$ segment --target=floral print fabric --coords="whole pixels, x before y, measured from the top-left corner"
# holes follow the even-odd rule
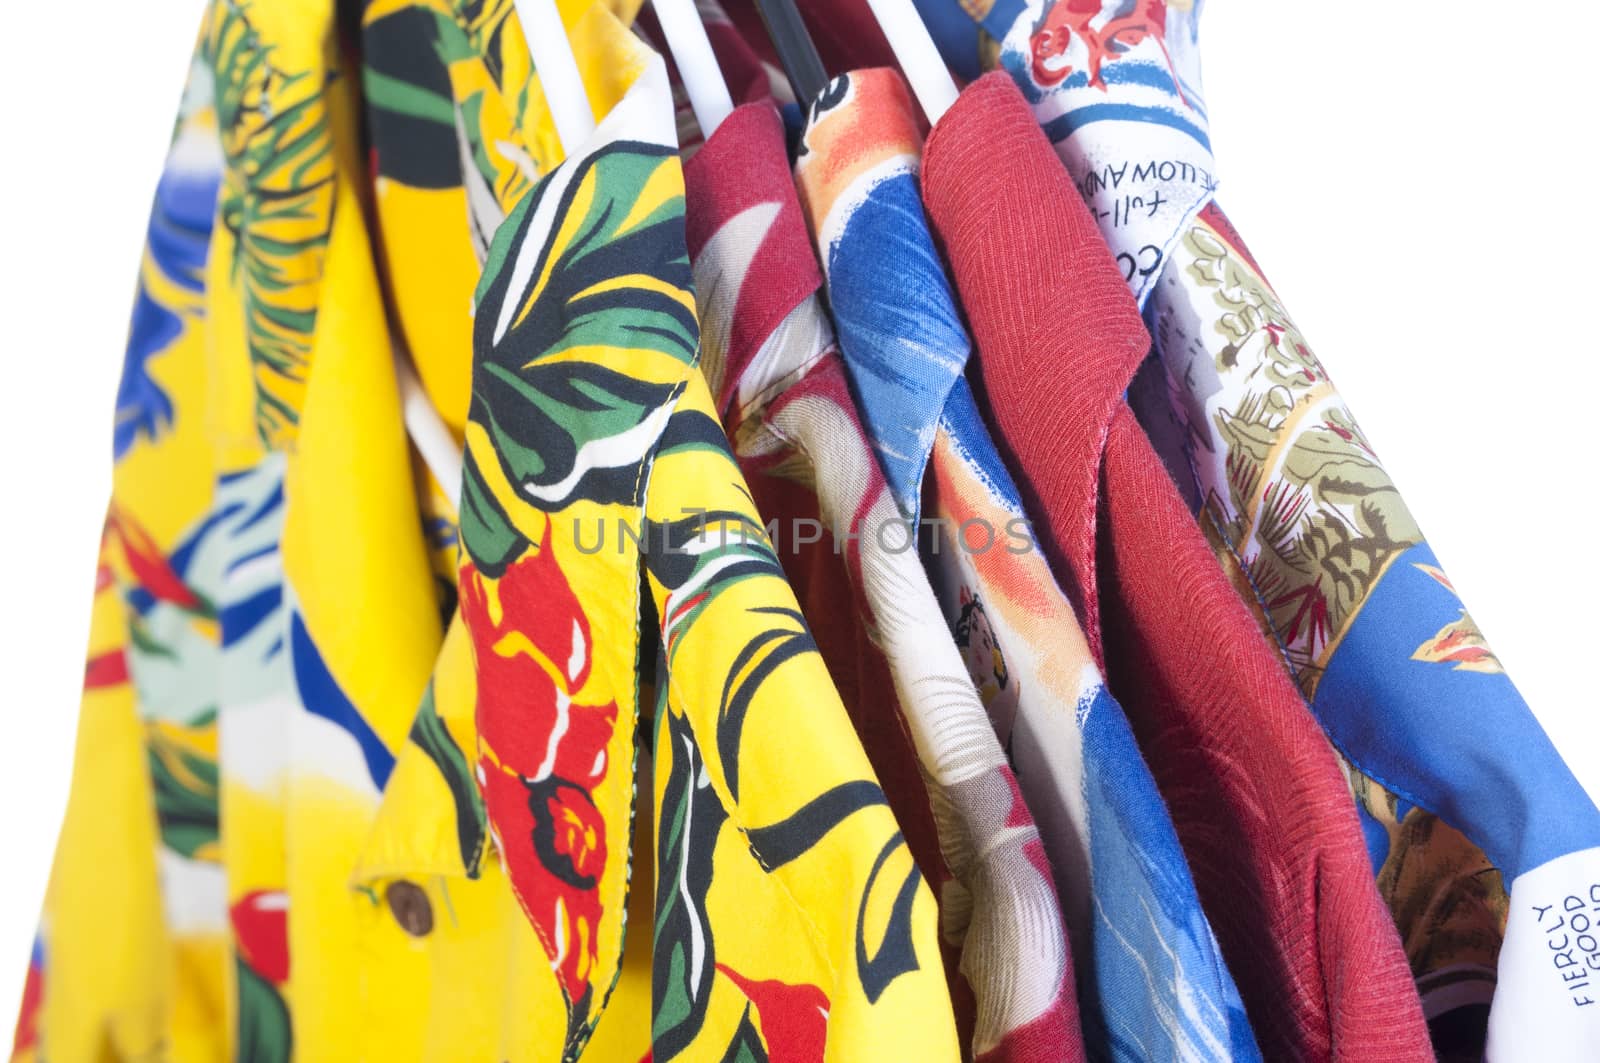
[[[115,476],[98,565],[75,780],[15,1034],[16,1059],[851,1059],[1258,1058],[1258,1049],[1158,797],[1064,594],[1035,553],[1009,550],[1028,522],[963,376],[969,346],[920,211],[915,121],[894,75],[866,70],[832,82],[793,144],[803,209],[791,193],[774,112],[743,109],[705,151],[747,150],[746,166],[709,177],[705,217],[687,219],[680,148],[665,65],[631,31],[637,0],[560,5],[599,131],[566,158],[511,1],[382,0],[348,12],[330,0],[208,2],[142,258],[113,430]],[[1129,395],[1220,559],[1344,759],[1380,890],[1393,909],[1442,1054],[1584,1060],[1600,1049],[1587,973],[1600,962],[1600,816],[1527,711],[1309,346],[1217,204],[1198,64],[1198,3],[984,0],[930,20],[958,68],[1007,70],[1063,160],[1144,312],[1156,348]],[[810,553],[772,536],[768,506],[823,519],[834,534]],[[711,4],[744,99],[765,93],[768,73]],[[459,480],[406,430],[425,407],[463,458]],[[826,301],[805,240],[808,211],[827,278]]]
[[[905,88],[888,71],[865,71],[838,80],[818,103],[799,166],[800,184],[817,226],[846,365],[869,414],[870,434],[876,452],[898,454],[915,473],[907,503],[927,506],[938,540],[929,557],[942,611],[1041,832],[1073,940],[1087,1047],[1096,1058],[1145,1058],[1153,1054],[1248,1059],[1258,1055],[1240,1001],[1199,904],[1165,810],[1114,700],[1106,692],[1076,619],[1033,542],[1021,504],[979,418],[963,374],[970,347],[916,198],[916,169],[920,149]],[[894,271],[882,270],[884,248],[893,248]]]
[[[329,8],[218,3],[211,8],[156,208],[118,411],[116,493],[107,522],[76,784],[16,1037],[17,1058],[336,1059],[578,1058],[700,1057],[826,1059],[957,1056],[930,898],[861,755],[776,564],[757,539],[720,552],[699,549],[729,523],[761,529],[705,400],[682,225],[682,191],[663,67],[605,8],[585,7],[573,28],[596,101],[612,113],[583,154],[562,166],[510,6],[368,5],[366,77],[351,77]],[[407,445],[395,353],[411,359],[468,452],[461,518]],[[411,126],[373,122],[381,246],[366,226],[355,86],[374,110],[451,126],[459,171],[405,154]],[[646,566],[642,549],[575,552],[574,517],[595,518],[582,531],[682,547]],[[704,888],[690,898],[651,878],[656,864],[693,874]],[[385,296],[430,289],[429,275],[445,293],[391,318]],[[411,256],[432,231],[465,255],[427,263]],[[652,905],[659,897],[662,961],[652,990]],[[699,501],[724,515],[707,530],[681,524]],[[434,105],[385,76],[447,86]],[[115,904],[92,896],[109,875],[121,883]],[[821,771],[785,773],[793,749]]]
[[[1349,761],[1379,886],[1397,913],[1430,1015],[1493,999],[1489,1035],[1506,1059],[1530,1050],[1526,1024],[1556,1022],[1563,1049],[1595,1042],[1529,955],[1497,948],[1508,918],[1533,915],[1550,894],[1583,890],[1593,876],[1600,825],[1598,812],[1507,678],[1328,376],[1218,207],[1210,206],[1185,232],[1148,306],[1168,376],[1185,384],[1172,394],[1204,503],[1203,517],[1225,563],[1236,565],[1318,717]],[[1518,877],[1555,862],[1567,867],[1555,880],[1519,891]],[[1537,1021],[1554,999],[1557,1015]]]
[[[761,161],[742,163],[740,175],[753,187],[732,186],[707,165],[696,170],[712,186],[697,193],[706,215],[694,223],[705,240],[694,263],[698,282],[708,294],[707,327],[733,332],[733,322],[717,318],[738,309],[771,327],[743,332],[711,373],[732,407],[730,427],[750,467],[789,479],[802,474],[815,490],[821,522],[833,528],[871,633],[888,662],[890,678],[923,771],[938,830],[939,866],[935,869],[945,942],[959,957],[958,968],[975,997],[971,1051],[980,1060],[1070,1057],[1078,1037],[1066,941],[1040,841],[947,632],[941,628],[934,595],[915,553],[894,544],[901,517],[850,402],[840,358],[816,294],[820,283],[804,233],[804,222],[785,169],[780,126],[772,111],[758,111],[717,132]],[[890,690],[878,690],[876,702],[857,711],[891,714]],[[714,138],[707,150],[734,151]]]
[[[1470,1052],[1495,986],[1501,935],[1517,910],[1505,891],[1518,875],[1556,859],[1571,859],[1567,889],[1581,894],[1591,870],[1600,817],[1505,676],[1322,367],[1213,198],[1215,181],[1198,70],[1198,3],[1102,4],[1095,0],[994,4],[948,41],[987,37],[994,45],[976,52],[1011,75],[1059,152],[1145,311],[1161,362],[1142,371],[1129,396],[1246,599],[1280,647],[1307,700],[1346,760],[1381,890],[1396,916],[1441,1050]],[[1528,1007],[1518,1025],[1566,1027],[1578,1009],[1545,1015],[1531,1000],[1561,1001],[1553,982],[1535,991],[1532,958],[1500,963],[1500,1015]],[[1484,730],[1460,726],[1454,707],[1464,704]],[[1572,1031],[1552,1043],[1587,1045],[1591,1035]],[[1548,809],[1525,819],[1515,809]]]

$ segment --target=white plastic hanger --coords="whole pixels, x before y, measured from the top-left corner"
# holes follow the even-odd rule
[[[551,111],[558,138],[565,154],[570,154],[580,148],[594,131],[596,125],[566,30],[554,0],[515,0],[515,6],[541,86]]]
[[[958,90],[930,34],[911,0],[868,0],[869,5],[930,124],[936,124],[957,98]]]
[[[395,368],[401,396],[404,424],[424,463],[452,506],[458,509],[463,475],[463,454],[417,377],[409,358],[397,345],[395,352]]]
[[[703,137],[707,140],[733,109],[732,99],[693,0],[652,0],[654,9]]]

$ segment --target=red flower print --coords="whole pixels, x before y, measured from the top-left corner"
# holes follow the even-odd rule
[[[237,947],[244,961],[254,972],[275,985],[281,985],[288,980],[290,962],[287,932],[288,899],[286,892],[273,890],[257,890],[245,894],[230,907],[230,918]]]
[[[807,984],[794,985],[775,980],[755,980],[747,978],[718,962],[716,969],[734,982],[753,1004],[759,1017],[770,1063],[822,1063],[825,1050],[829,1000],[819,987]]]
[[[609,769],[607,748],[616,723],[616,703],[588,704],[581,702],[593,655],[590,626],[552,552],[548,524],[541,542],[494,580],[463,563],[460,574],[461,611],[474,645],[478,692],[475,712],[480,741],[480,785],[508,875],[527,914],[542,938],[570,1003],[584,999],[598,951],[597,930],[603,912],[598,888],[608,859],[606,823],[591,794]]]
[[[529,803],[534,817],[534,846],[543,863],[576,885],[586,888],[594,888],[603,869],[605,854],[604,823],[586,791],[562,780],[552,779],[545,782],[527,784],[531,795]]]
[[[1126,12],[1119,10],[1127,6],[1124,0],[1055,0],[1031,38],[1032,71],[1035,81],[1042,86],[1054,86],[1064,81],[1081,63],[1086,69],[1089,85],[1105,89],[1101,68],[1147,38],[1153,38],[1161,48],[1170,69],[1171,61],[1165,48],[1166,8],[1165,0],[1141,0]],[[1173,74],[1174,89],[1182,100],[1182,90]]]
[[[159,601],[168,602],[185,610],[198,611],[202,603],[174,570],[151,536],[126,514],[113,507],[107,518],[107,529],[120,542],[128,567],[139,586]]]
[[[121,648],[89,657],[86,663],[84,684],[86,689],[99,689],[114,686],[127,682],[129,678],[126,654]]]

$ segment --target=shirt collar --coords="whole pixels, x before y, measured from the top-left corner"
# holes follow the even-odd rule
[[[997,4],[983,23],[1000,41],[996,64],[1011,76],[1067,167],[1141,305],[1160,276],[1166,257],[1193,217],[1211,200],[1216,184],[1200,75],[1197,38],[1202,2],[1083,3],[1077,0],[1031,0],[1019,11],[1011,4]],[[1011,11],[1009,24],[999,25],[1001,10]]]
[[[921,140],[910,95],[896,72],[875,68],[835,78],[812,106],[795,169],[800,198],[810,220],[825,273],[841,351],[862,417],[901,513],[913,521],[919,512],[922,478],[945,401],[964,368],[969,348],[939,256],[928,233],[917,182]]]
[[[426,694],[388,780],[374,826],[351,876],[351,885],[364,886],[390,877],[437,875],[478,877],[483,857],[494,843],[475,778],[478,738],[475,720],[476,680],[470,639],[459,611],[451,620]],[[608,113],[589,141],[573,155],[572,168],[629,132],[643,129],[659,143],[671,137],[670,110],[664,127],[654,101],[665,97],[664,74],[659,59],[619,22],[604,5],[596,3],[572,24],[572,37],[593,105]],[[551,125],[548,110],[540,106],[537,129]],[[510,102],[496,96],[482,105],[510,108]],[[572,169],[564,165],[548,176],[555,182]],[[517,204],[511,201],[497,215],[503,219]],[[508,84],[507,91],[525,91]]]
[[[712,309],[702,317],[702,368],[726,424],[737,425],[771,400],[788,383],[800,377],[829,347],[828,339],[818,343],[771,342],[795,309],[818,292],[822,284],[790,174],[782,121],[770,102],[738,107],[686,165],[687,239],[700,299]]]

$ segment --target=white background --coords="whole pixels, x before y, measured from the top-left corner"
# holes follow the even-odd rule
[[[1600,623],[1595,557],[1595,303],[1600,297],[1600,220],[1593,43],[1600,35],[1600,6],[1586,0],[1544,0],[1523,20],[1504,2],[1370,5],[1211,0],[1202,25],[1204,76],[1224,205],[1351,404],[1482,628],[1591,793],[1600,793],[1596,631]],[[0,616],[0,1028],[9,1029],[67,788],[98,530],[108,489],[113,401],[143,230],[201,10],[200,0],[76,0],[66,27],[59,4],[8,4],[0,37],[0,293],[0,491],[0,555],[7,570]]]

